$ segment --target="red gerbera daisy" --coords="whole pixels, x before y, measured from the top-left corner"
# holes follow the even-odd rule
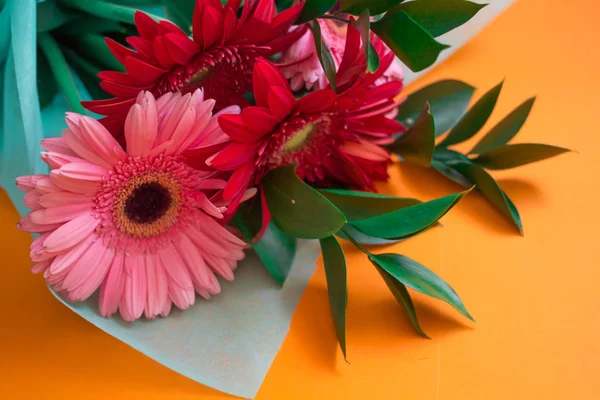
[[[390,162],[390,154],[378,145],[393,142],[393,134],[404,131],[402,124],[384,115],[399,104],[395,99],[402,88],[402,82],[393,81],[375,87],[374,83],[393,61],[394,55],[384,48],[379,39],[375,37],[373,42],[381,57],[379,73],[365,74],[366,65],[359,34],[353,27],[349,27],[346,48],[338,73],[338,95],[330,88],[314,91],[299,99],[295,98],[285,77],[274,65],[263,59],[257,60],[253,73],[253,89],[257,106],[245,107],[240,115],[224,115],[219,118],[219,125],[232,141],[218,153],[206,161],[213,167],[222,171],[234,171],[222,195],[235,204],[247,187],[259,184],[262,177],[271,169],[289,164],[298,164],[297,172],[299,177],[320,186],[340,185],[345,187],[371,191],[375,190],[373,182],[388,179],[387,167]],[[202,154],[192,152],[186,155],[199,166],[203,163]]]
[[[103,81],[99,84],[104,90],[117,97],[110,99],[85,102],[84,106],[94,112],[108,116],[101,121],[116,137],[122,133],[124,120],[130,107],[134,104],[140,90],[150,91],[156,96],[175,91],[192,92],[198,88],[203,88],[205,97],[214,99],[216,111],[230,105],[244,105],[248,102],[242,97],[252,88],[251,75],[255,59],[260,56],[267,57],[279,52],[298,38],[305,31],[306,27],[299,27],[288,32],[302,10],[303,2],[276,15],[275,0],[246,0],[238,17],[238,13],[242,0],[228,0],[224,6],[220,0],[197,0],[193,17],[192,34],[193,40],[177,26],[166,21],[156,22],[142,12],[135,12],[135,23],[140,36],[127,37],[127,41],[136,51],[127,48],[108,38],[106,40],[111,51],[124,66],[127,72],[105,71],[98,75]]]

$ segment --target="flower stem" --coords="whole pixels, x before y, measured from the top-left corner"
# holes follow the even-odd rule
[[[135,8],[114,4],[99,0],[89,0],[85,1],[77,0],[56,0],[65,5],[85,12],[98,17],[120,22],[131,24],[134,24],[134,15],[137,10]],[[150,17],[158,21],[164,20],[164,18],[149,14]]]
[[[371,253],[367,250],[359,243],[355,240],[349,232],[344,228],[341,229],[341,230],[348,239],[360,250],[368,256],[370,257],[371,255]]]
[[[66,98],[69,108],[73,111],[82,114],[86,116],[87,112],[80,104],[81,98],[79,94],[72,75],[67,63],[58,45],[52,36],[48,33],[41,33],[37,36],[38,44],[47,59],[58,86],[60,90]]]

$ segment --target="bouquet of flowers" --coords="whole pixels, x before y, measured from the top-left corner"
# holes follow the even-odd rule
[[[37,235],[31,246],[32,272],[42,274],[50,287],[70,303],[85,301],[98,291],[97,310],[104,318],[118,314],[126,321],[169,316],[173,306],[186,311],[200,298],[208,300],[220,293],[223,282],[233,280],[239,263],[251,247],[274,280],[283,286],[295,259],[298,239],[317,239],[322,252],[332,316],[341,351],[346,358],[346,261],[340,240],[349,241],[367,256],[420,335],[428,337],[420,328],[409,288],[446,302],[467,318],[473,319],[455,291],[433,271],[404,255],[377,251],[377,246],[405,240],[437,226],[440,219],[471,191],[477,191],[524,232],[518,210],[487,170],[506,169],[556,156],[569,150],[544,144],[508,144],[525,122],[535,99],[527,100],[491,129],[467,155],[449,148],[478,134],[492,112],[503,84],[492,88],[469,107],[475,88],[454,79],[437,82],[407,96],[403,90],[403,64],[415,72],[431,66],[446,47],[435,38],[469,21],[484,5],[464,0],[287,0],[107,1],[47,0],[37,5],[37,89],[41,109],[50,105],[59,91],[67,101],[66,129],[41,140],[41,158],[49,170],[38,167],[15,179],[30,212],[21,219],[17,228]],[[377,194],[377,185],[390,180],[387,170],[395,163],[412,163],[434,169],[466,189],[431,201]],[[79,86],[84,85],[93,100],[82,101]]]

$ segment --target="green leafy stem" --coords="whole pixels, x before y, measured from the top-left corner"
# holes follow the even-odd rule
[[[260,228],[263,205],[256,198],[253,204],[243,206],[234,218],[235,223],[250,243],[265,266],[278,283],[283,284],[292,264],[297,238],[319,239],[323,256],[330,306],[338,340],[343,354],[346,359],[346,332],[347,280],[346,259],[338,238],[348,240],[367,255],[396,299],[404,308],[418,333],[427,338],[418,322],[416,312],[408,288],[447,302],[465,316],[472,319],[455,291],[431,270],[405,256],[397,254],[372,254],[364,246],[394,243],[417,235],[437,225],[438,221],[462,199],[471,189],[426,202],[414,199],[340,189],[315,189],[297,177],[294,164],[269,171],[262,182],[262,188],[272,219],[263,237],[257,241],[251,240]]]
[[[396,119],[408,127],[406,132],[398,136],[395,142],[387,147],[404,161],[427,167],[432,167],[445,177],[465,187],[474,187],[523,234],[523,226],[520,215],[515,205],[487,170],[500,170],[512,168],[547,159],[570,151],[569,149],[545,144],[529,143],[509,144],[524,124],[533,106],[535,98],[528,99],[507,115],[486,134],[477,143],[468,153],[464,154],[449,148],[474,137],[483,127],[490,117],[498,99],[503,83],[492,88],[467,109],[474,91],[473,87],[463,82],[455,80],[441,80],[411,94],[399,108]],[[447,133],[436,145],[436,138]]]

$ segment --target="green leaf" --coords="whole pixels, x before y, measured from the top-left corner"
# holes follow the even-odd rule
[[[280,12],[284,11],[286,9],[290,8],[293,4],[294,0],[276,0],[277,10]]]
[[[415,308],[409,293],[405,285],[396,279],[389,273],[387,271],[371,260],[382,277],[384,281],[395,298],[403,307],[407,314],[415,330],[422,336],[430,340],[430,338],[422,329],[419,324]]]
[[[368,50],[367,65],[367,70],[369,73],[373,73],[377,71],[379,67],[380,63],[380,60],[377,52],[371,42],[369,42],[368,46],[369,52]]]
[[[441,35],[462,25],[471,19],[480,10],[488,4],[479,4],[463,0],[416,0],[401,4],[397,9],[403,10],[414,20],[433,36],[436,37]]]
[[[185,32],[190,32],[192,24],[192,18],[194,11],[196,0],[179,0],[175,1],[171,0],[162,0],[162,4],[163,4],[165,8],[166,14],[169,18]]]
[[[442,174],[462,186],[469,188],[473,186],[473,183],[468,180],[462,175],[447,165],[456,162],[463,162],[470,163],[471,161],[468,157],[456,151],[444,148],[437,147],[434,153],[434,158],[431,165]]]
[[[360,14],[359,18],[354,24],[361,36],[365,54],[365,58],[367,61],[367,72],[372,73],[376,71],[379,67],[379,58],[377,52],[374,48],[370,40],[370,15],[368,9],[364,9]]]
[[[317,16],[323,15],[328,11],[335,5],[337,0],[306,0],[302,10],[302,12],[296,23],[297,24],[314,21]]]
[[[45,56],[59,89],[66,99],[70,110],[87,116],[87,111],[80,105],[81,97],[78,91],[66,61],[57,43],[49,33],[40,33],[37,37],[39,47]]]
[[[496,170],[512,168],[539,161],[572,151],[565,148],[544,144],[524,143],[522,144],[505,145],[493,149],[472,160],[472,162],[488,169]]]
[[[113,4],[109,2],[100,0],[89,0],[85,1],[77,0],[55,0],[58,2],[70,7],[104,19],[132,24],[134,24],[134,15],[137,10],[136,8],[117,4]],[[149,14],[154,20],[162,20],[165,18],[162,18]]]
[[[461,161],[470,162],[470,158],[463,154],[453,150],[445,148],[437,147],[434,153],[434,159],[439,161],[448,162],[459,162]]]
[[[103,70],[90,61],[81,57],[74,51],[65,46],[61,46],[61,50],[73,69],[82,82],[93,99],[104,99],[109,98],[112,96],[102,90],[99,85],[100,79],[97,75]]]
[[[153,6],[158,5],[162,3],[162,0],[105,0],[111,3],[113,3],[127,6],[131,7],[135,7],[139,8],[149,6]],[[179,0],[174,0],[177,1],[181,1]]]
[[[242,204],[234,216],[234,223],[242,233],[247,242],[250,243],[257,255],[272,277],[282,286],[285,281],[293,263],[296,250],[296,239],[288,236],[281,232],[274,223],[270,223],[261,239],[257,243],[253,239],[259,231],[262,223],[261,218],[262,212],[259,201],[255,201],[251,208],[247,203]]]
[[[288,165],[271,171],[263,178],[262,183],[272,219],[282,232],[290,236],[300,238],[313,238],[318,239],[333,235],[340,230],[346,222],[343,213],[321,194],[298,178],[295,172],[296,165]]]
[[[89,74],[86,70],[82,69],[80,65],[75,64],[71,64],[71,67],[75,72],[77,76],[81,81],[85,87],[91,98],[96,100],[107,99],[113,96],[103,91],[99,84],[99,79],[95,76]]]
[[[331,236],[320,240],[320,244],[322,250],[327,284],[329,301],[333,319],[339,344],[345,359],[347,358],[346,347],[346,324],[347,290],[346,261],[342,248],[335,237]]]
[[[96,17],[91,15],[83,14],[82,16],[73,21],[66,23],[59,28],[53,31],[53,35],[60,36],[65,36],[69,38],[77,37],[92,33],[100,34],[113,33],[117,33],[126,34],[127,30],[121,23]]]
[[[353,226],[365,234],[369,236],[386,239],[405,238],[425,230],[432,226],[466,195],[470,190],[469,190],[401,209],[388,213],[353,222]]]
[[[418,199],[390,196],[376,193],[346,190],[344,189],[321,189],[320,193],[335,205],[345,216],[349,222],[360,220],[387,213],[403,208],[422,203]]]
[[[430,104],[430,111],[434,118],[436,135],[441,135],[453,127],[460,119],[466,110],[474,91],[473,87],[461,81],[453,80],[441,80],[410,94],[407,98],[398,108],[397,120],[407,126],[412,126],[426,102]]]
[[[316,51],[318,57],[327,78],[333,90],[336,91],[336,69],[334,61],[332,56],[329,50],[322,41],[321,31],[319,23],[315,20],[313,20],[308,23],[309,28],[313,35]]]
[[[43,53],[38,48],[37,55],[37,86],[40,108],[44,108],[52,102],[58,91],[57,85],[47,60]]]
[[[440,146],[447,146],[460,143],[472,137],[481,129],[488,119],[492,112],[495,106],[503,84],[502,82],[490,90],[475,103],[468,112],[467,112],[439,145]]]
[[[476,189],[496,208],[504,215],[512,221],[518,229],[521,234],[523,234],[523,228],[521,219],[517,209],[510,199],[499,186],[495,180],[481,167],[465,162],[456,162],[448,166],[469,181],[476,185]]]
[[[432,162],[432,167],[433,167],[444,176],[462,186],[468,188],[472,186],[473,184],[457,171],[452,168],[453,167],[448,166],[445,162],[434,159]]]
[[[466,317],[473,321],[473,317],[469,314],[458,295],[445,281],[432,271],[415,261],[405,256],[396,254],[384,254],[376,255],[370,254],[369,257],[372,262],[387,272],[394,279],[410,288],[419,292],[443,301],[449,304]]]
[[[436,41],[426,30],[417,23],[405,12],[399,9],[395,9],[386,13],[382,19],[372,24],[371,28],[388,46],[402,62],[415,72],[422,70],[432,65],[437,59],[441,51],[449,47]]]
[[[384,239],[372,237],[365,234],[356,229],[350,222],[343,227],[341,231],[337,232],[336,235],[340,238],[346,240],[350,240],[349,235],[351,236],[354,241],[360,244],[365,245],[388,245],[397,243],[405,239],[402,238],[398,239]]]
[[[281,285],[284,283],[291,269],[294,260],[296,249],[296,239],[288,236],[281,232],[274,223],[270,223],[261,239],[255,243],[250,241],[253,248],[273,278]]]
[[[363,10],[368,9],[371,15],[375,15],[383,13],[403,2],[405,0],[342,0],[340,6],[340,11],[344,11],[342,12],[355,15],[359,15]]]
[[[413,125],[393,143],[385,148],[401,156],[409,162],[426,167],[430,166],[433,156],[435,148],[435,140],[436,136],[434,119],[430,111],[430,104],[426,103],[421,113]]]
[[[125,71],[124,67],[115,57],[111,52],[106,44],[103,36],[99,34],[93,34],[88,34],[76,37],[75,40],[77,43],[77,49],[80,54],[107,68],[118,71]]]
[[[532,97],[520,105],[495,126],[489,133],[485,135],[479,143],[478,142],[469,154],[481,154],[506,144],[517,134],[525,122],[535,101],[535,97]]]
[[[54,1],[46,0],[47,1],[37,3],[36,18],[37,32],[40,33],[53,30],[70,21],[77,17],[79,14],[73,11],[57,5]]]

